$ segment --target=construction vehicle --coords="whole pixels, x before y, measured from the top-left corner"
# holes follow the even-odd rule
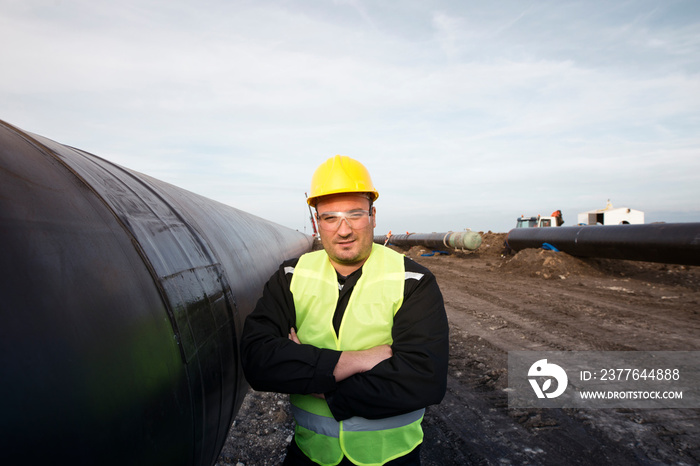
[[[554,227],[563,225],[564,221],[561,211],[557,210],[548,217],[539,216],[526,217],[523,215],[516,220],[516,228],[526,228],[549,227]]]

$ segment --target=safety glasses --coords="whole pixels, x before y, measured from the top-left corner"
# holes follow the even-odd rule
[[[326,231],[334,232],[339,229],[342,221],[345,220],[351,229],[360,229],[368,226],[371,213],[369,210],[353,210],[348,212],[325,212],[317,215],[318,224],[320,228]]]

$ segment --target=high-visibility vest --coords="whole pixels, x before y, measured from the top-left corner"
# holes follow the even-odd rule
[[[294,270],[290,288],[294,298],[298,339],[303,343],[338,351],[368,349],[374,346],[393,343],[391,333],[394,316],[402,304],[406,272],[403,255],[374,243],[372,252],[363,266],[362,274],[351,295],[337,335],[332,324],[339,294],[337,275],[324,250],[302,255]],[[371,420],[356,416],[339,422],[335,420],[325,400],[308,395],[290,395],[295,422],[295,440],[302,451],[314,461],[322,465],[337,465],[344,456],[357,465],[379,465],[408,453],[423,441],[421,423],[425,410],[421,409],[405,414],[381,419]]]

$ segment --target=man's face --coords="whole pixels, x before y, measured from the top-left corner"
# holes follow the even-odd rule
[[[376,225],[374,208],[366,226],[355,228],[351,227],[348,221],[342,219],[336,231],[319,228],[319,233],[325,250],[334,266],[341,274],[346,275],[360,267],[369,256],[372,248],[374,231]],[[321,217],[330,212],[349,212],[362,210],[367,211],[370,207],[370,201],[366,196],[355,194],[339,194],[321,197],[316,205],[317,213]]]

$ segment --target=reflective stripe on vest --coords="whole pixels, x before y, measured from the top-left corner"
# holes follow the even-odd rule
[[[333,418],[317,415],[302,409],[292,404],[292,412],[296,423],[318,434],[336,438],[339,437],[341,422],[344,432],[368,432],[393,429],[406,426],[421,419],[425,412],[424,408],[404,414],[387,418],[370,420],[359,416],[355,416],[340,422],[337,421]]]
[[[339,296],[336,273],[324,250],[303,255],[294,269],[290,289],[295,299],[297,334],[301,342],[323,348],[338,350],[361,350],[393,342],[391,335],[394,316],[402,304],[405,279],[421,279],[405,272],[403,255],[374,243],[371,255],[363,266],[362,274],[351,295],[337,336],[333,326],[333,317]],[[338,422],[333,418],[326,401],[309,395],[290,395],[295,422],[295,441],[308,457],[322,465],[335,465],[346,455],[354,464],[379,465],[409,453],[422,441],[423,435],[420,425],[425,409],[393,417],[374,420],[357,417]]]

